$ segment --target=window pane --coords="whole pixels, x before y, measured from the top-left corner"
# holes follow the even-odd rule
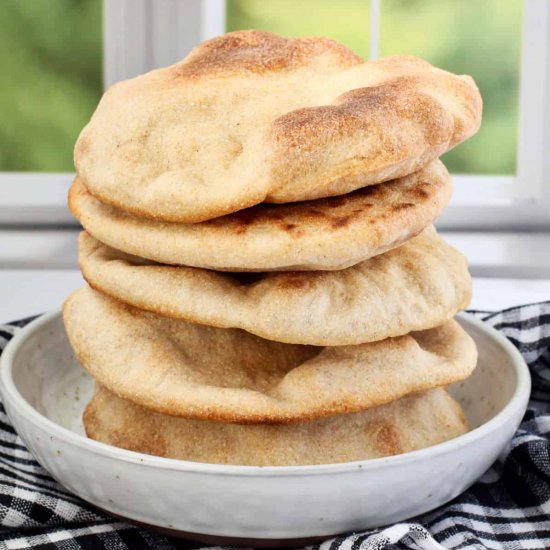
[[[476,79],[484,99],[484,116],[482,129],[477,135],[443,157],[452,172],[487,174],[514,174],[516,170],[519,77],[523,0],[381,0],[382,12],[380,33],[381,37],[380,55],[407,54],[420,56],[441,67],[453,72],[470,74]],[[256,0],[227,0],[227,29],[258,28],[292,36],[324,35],[342,42],[364,57],[369,55],[369,0],[338,2],[331,0],[279,0],[272,2],[260,2]]]
[[[518,102],[521,32],[523,0],[382,0],[381,34],[380,55],[403,54],[418,55],[438,66],[456,73],[467,73],[475,78],[484,99],[484,114],[482,127],[478,134],[443,157],[451,172],[489,174],[514,174],[516,169],[516,156],[518,121]]]
[[[0,18],[2,25],[0,36],[0,70],[3,78],[0,93],[0,171],[73,171],[72,151],[77,135],[90,116],[102,93],[102,33],[101,0],[1,0],[0,5]]]
[[[227,30],[252,29],[265,30],[288,36],[324,36],[339,41],[364,57],[369,57],[369,2],[365,0],[347,0],[343,1],[325,0],[281,0],[265,2],[254,0],[227,0]]]

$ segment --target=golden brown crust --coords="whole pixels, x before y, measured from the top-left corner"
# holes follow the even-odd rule
[[[294,204],[280,205],[260,205],[220,218],[197,224],[182,224],[158,222],[132,216],[103,204],[92,197],[77,177],[69,194],[69,206],[86,230],[101,242],[130,254],[167,264],[182,265],[227,271],[269,271],[336,270],[345,268],[394,248],[418,234],[437,217],[447,203],[451,194],[451,179],[441,161],[434,161],[416,173],[391,182],[362,189],[347,195]]]
[[[320,56],[330,56],[330,62],[343,68],[362,63],[364,60],[337,42],[324,38],[287,38],[264,31],[246,30],[229,33],[207,41],[194,48],[182,63],[172,66],[174,78],[207,78],[233,75],[243,72],[261,73],[282,71],[305,65]]]
[[[74,292],[64,305],[63,314],[67,334],[78,359],[96,380],[118,396],[160,413],[189,418],[242,423],[287,423],[362,410],[387,403],[409,394],[461,380],[471,374],[476,362],[475,344],[460,326],[452,321],[434,329],[372,343],[355,346],[319,347],[284,344],[266,340],[237,329],[221,329],[163,317],[127,306],[88,288]]]
[[[412,57],[400,57],[364,62],[344,47],[326,39],[310,38],[289,39],[257,31],[240,31],[200,45],[181,63],[117,84],[106,93],[75,146],[75,163],[79,174],[92,194],[103,202],[140,216],[167,221],[194,223],[214,218],[263,202],[285,203],[345,194],[362,187],[405,176],[417,170],[477,131],[481,118],[481,99],[472,78],[453,75]]]
[[[459,436],[469,429],[460,407],[443,389],[430,390],[364,412],[341,415],[304,423],[278,426],[226,424],[162,416],[119,398],[99,385],[84,414],[84,424],[89,437],[108,444],[139,452],[171,458],[212,463],[269,466],[308,464],[323,464],[377,458],[416,450]]]

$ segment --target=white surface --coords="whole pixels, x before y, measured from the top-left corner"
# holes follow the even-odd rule
[[[59,308],[70,292],[84,284],[80,273],[76,270],[0,270],[0,323],[22,318]],[[495,310],[522,304],[550,300],[550,280],[474,278],[472,309]]]
[[[0,388],[6,409],[18,433],[40,463],[67,488],[84,499],[102,508],[125,517],[155,525],[196,533],[229,537],[288,538],[326,536],[394,523],[435,508],[454,498],[486,471],[510,440],[524,413],[530,390],[529,372],[518,351],[501,335],[475,319],[463,317],[460,321],[476,341],[479,352],[478,366],[471,377],[452,388],[453,394],[461,401],[474,430],[441,444],[410,453],[378,459],[328,465],[285,467],[226,466],[167,459],[126,451],[83,438],[78,423],[85,383],[67,340],[59,313],[41,318],[17,334],[1,357]],[[63,391],[74,401],[59,398]]]

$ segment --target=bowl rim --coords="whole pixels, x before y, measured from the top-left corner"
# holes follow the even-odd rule
[[[492,327],[470,314],[462,313],[457,315],[458,320],[484,333],[504,349],[509,356],[516,375],[516,386],[510,399],[498,414],[488,421],[467,433],[447,441],[425,448],[393,456],[349,462],[311,465],[283,466],[252,466],[203,463],[155,456],[119,448],[90,439],[58,424],[43,415],[28,402],[19,391],[13,379],[13,370],[14,360],[18,352],[28,339],[45,326],[61,319],[61,311],[57,310],[40,316],[18,331],[5,347],[0,359],[0,393],[5,404],[8,400],[18,415],[24,418],[42,432],[55,436],[67,444],[103,457],[160,469],[190,473],[210,474],[222,476],[257,476],[261,477],[313,475],[347,473],[354,471],[376,470],[380,468],[404,466],[412,462],[452,452],[458,448],[473,444],[509,422],[519,409],[524,412],[529,399],[531,384],[530,372],[523,358],[517,349],[507,338]]]

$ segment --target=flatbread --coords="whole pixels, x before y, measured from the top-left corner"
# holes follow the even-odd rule
[[[200,44],[181,62],[114,85],[104,95],[90,121],[81,134],[74,149],[76,170],[90,191],[102,201],[140,216],[187,223],[204,221],[266,201],[280,203],[307,200],[344,194],[362,187],[410,174],[475,133],[480,125],[482,104],[478,89],[470,76],[455,76],[414,57],[394,57],[366,62],[343,46],[323,38],[285,38],[261,31],[237,31]]]
[[[103,204],[91,195],[79,179],[75,180],[69,195],[69,204],[72,211],[89,233],[101,242],[124,252],[166,264],[182,265],[227,271],[336,270],[345,268],[396,247],[419,233],[436,218],[446,205],[451,195],[451,184],[449,173],[438,159],[416,173],[396,181],[366,188],[344,196],[288,205],[260,205],[228,216],[197,224],[184,224],[160,222],[129,215],[123,211]]]
[[[169,458],[219,464],[270,466],[335,463],[376,458],[399,454],[431,446],[456,437],[468,431],[468,425],[460,406],[441,388],[427,391],[363,412],[337,416],[291,425],[242,425],[177,418],[158,414],[121,399],[101,386],[97,386],[96,391],[84,414],[84,423],[88,437],[111,445],[135,451]]]
[[[163,315],[223,328],[240,328],[268,339],[288,343],[326,346],[358,344],[403,335],[415,330],[422,330],[443,324],[468,305],[471,297],[471,281],[465,257],[441,239],[431,226],[418,236],[397,248],[341,271],[323,272],[285,272],[245,275],[226,274],[202,269],[161,265],[122,253],[101,243],[85,232],[79,236],[79,257],[82,274],[92,287],[130,305]]]
[[[242,330],[215,328],[160,316],[133,308],[86,287],[72,294],[64,305],[63,314],[67,334],[78,359],[96,381],[120,397],[159,413],[190,418],[243,423],[284,423],[361,410],[387,403],[411,393],[449,384],[467,377],[474,369],[477,355],[474,342],[456,322],[451,321],[437,328],[375,343],[325,348],[278,343],[263,339]]]

